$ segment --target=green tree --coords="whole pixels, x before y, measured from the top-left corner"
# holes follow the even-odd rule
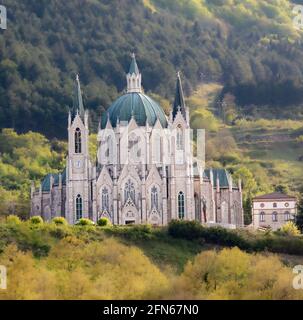
[[[242,181],[243,189],[243,199],[244,215],[245,223],[248,224],[251,222],[251,205],[253,196],[256,194],[257,190],[257,184],[254,177],[252,173],[248,168],[244,167],[239,167],[234,173],[234,178],[239,179]]]
[[[303,194],[302,190],[299,197],[297,205],[297,209],[296,224],[301,231],[302,233],[303,229]]]

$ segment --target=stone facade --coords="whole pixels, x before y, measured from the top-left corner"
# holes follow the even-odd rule
[[[116,225],[148,223],[154,225],[166,225],[172,219],[194,220],[209,224],[219,224],[230,227],[238,227],[243,226],[242,194],[241,183],[235,185],[230,174],[224,170],[207,170],[194,158],[190,138],[189,111],[185,104],[180,76],[178,73],[175,101],[169,117],[165,116],[163,111],[154,101],[144,94],[141,85],[141,75],[134,57],[127,77],[127,93],[121,97],[108,109],[108,114],[102,116],[98,133],[98,151],[96,164],[91,162],[88,147],[89,130],[88,125],[88,114],[83,107],[79,78],[76,79],[74,105],[73,112],[68,115],[68,155],[66,161],[66,168],[62,174],[48,174],[37,191],[33,186],[31,193],[32,204],[31,215],[40,215],[47,221],[58,215],[65,217],[70,224],[74,224],[81,218],[88,218],[96,222],[102,217],[106,217]]]
[[[291,196],[280,193],[272,193],[253,198],[252,211],[253,225],[255,229],[262,228],[269,228],[273,230],[276,230],[280,228],[289,221],[294,221],[297,213],[297,207],[296,198]]]

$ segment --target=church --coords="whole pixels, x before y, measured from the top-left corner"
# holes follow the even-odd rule
[[[79,78],[75,80],[74,106],[68,117],[68,152],[65,171],[58,174],[49,173],[37,188],[33,185],[31,189],[31,216],[40,215],[46,222],[57,216],[65,217],[69,224],[75,224],[82,218],[88,218],[96,223],[102,217],[108,218],[114,225],[145,224],[164,226],[174,219],[187,220],[195,220],[208,225],[220,225],[232,228],[243,226],[243,212],[241,182],[234,183],[231,175],[225,169],[205,169],[203,162],[194,157],[191,136],[189,110],[185,103],[180,74],[177,75],[175,97],[169,116],[166,115],[160,105],[144,93],[141,83],[142,77],[133,53],[129,70],[126,76],[127,90],[108,109],[101,117],[97,138],[98,146],[97,159],[92,159],[89,153],[89,136],[88,111],[84,108]]]

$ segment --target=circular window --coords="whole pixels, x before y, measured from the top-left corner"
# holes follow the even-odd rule
[[[264,208],[265,204],[264,206],[264,203],[261,203],[260,207],[261,205],[261,208]]]
[[[285,203],[285,207],[289,207],[289,203]]]

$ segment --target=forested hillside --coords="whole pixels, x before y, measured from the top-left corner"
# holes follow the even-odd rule
[[[236,96],[237,105],[246,107],[246,115],[258,105],[272,107],[271,116],[280,118],[282,109],[285,117],[302,117],[302,113],[293,111],[303,100],[302,72],[303,68],[303,47],[300,32],[293,28],[290,2],[286,0],[211,0],[68,0],[64,1],[56,0],[3,0],[2,4],[8,9],[8,30],[0,30],[0,127],[12,127],[20,131],[32,130],[41,132],[50,137],[63,137],[66,133],[66,112],[72,104],[72,89],[74,74],[79,72],[83,87],[85,104],[91,111],[92,124],[96,127],[100,115],[124,87],[124,72],[128,66],[130,52],[136,52],[142,70],[144,89],[172,100],[176,70],[181,70],[185,81],[185,89],[188,94],[201,82],[222,82],[224,93],[231,92]]]

